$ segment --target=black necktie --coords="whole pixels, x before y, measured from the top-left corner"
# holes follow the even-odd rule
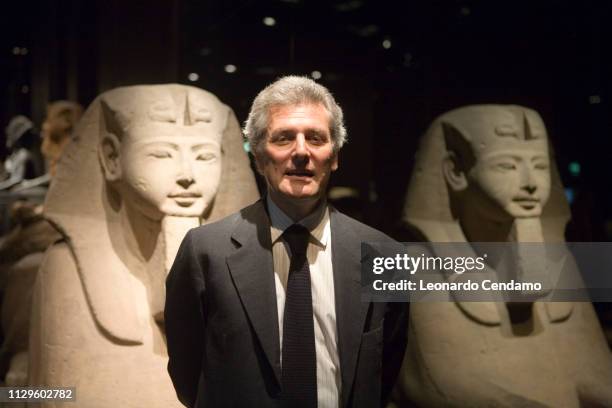
[[[284,400],[290,401],[292,407],[317,407],[317,397],[316,357],[310,273],[306,253],[310,233],[305,227],[295,224],[285,230],[282,236],[289,246],[291,259],[288,278],[284,314],[282,349],[282,395]]]

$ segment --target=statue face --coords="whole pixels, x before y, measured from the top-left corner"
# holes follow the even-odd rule
[[[484,150],[476,153],[476,164],[467,172],[468,190],[477,196],[473,202],[490,217],[499,218],[506,218],[510,216],[514,218],[535,217],[540,216],[543,208],[549,197],[551,184],[547,141],[543,138],[526,141],[507,137],[502,138],[495,136],[487,140],[488,147]]]
[[[159,219],[165,215],[186,216],[201,216],[211,203],[218,189],[221,173],[221,151],[217,135],[210,135],[210,131],[198,125],[188,126],[166,123],[152,123],[135,127],[128,130],[121,145],[120,156],[122,187],[122,194],[127,205],[131,205],[150,218]]]

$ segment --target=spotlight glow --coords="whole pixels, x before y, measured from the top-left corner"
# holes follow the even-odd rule
[[[316,70],[314,71],[312,71],[311,76],[313,79],[317,80],[321,78],[322,77],[322,73],[320,71]]]
[[[275,26],[276,25],[276,21],[275,18],[268,16],[267,16],[263,18],[263,24],[269,27]]]
[[[382,43],[383,48],[388,49],[390,49],[392,45],[392,43],[390,39],[385,39]]]
[[[199,79],[199,75],[197,73],[193,72],[188,75],[188,77],[189,81],[194,82],[198,80]]]
[[[228,65],[225,65],[224,69],[226,73],[235,73],[237,71],[237,67],[235,65],[231,64],[226,64]]]
[[[571,175],[575,177],[579,176],[581,172],[581,166],[579,162],[575,161],[571,162],[570,162],[568,166],[568,169]]]

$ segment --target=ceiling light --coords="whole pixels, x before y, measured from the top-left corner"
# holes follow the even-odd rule
[[[263,24],[269,27],[271,27],[276,25],[276,21],[273,17],[267,16],[263,18]]]

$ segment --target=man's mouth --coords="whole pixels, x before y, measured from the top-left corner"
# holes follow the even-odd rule
[[[286,177],[287,176],[294,177],[313,177],[314,173],[311,171],[305,169],[301,169],[301,170],[296,169],[294,170],[289,170],[285,172]]]

